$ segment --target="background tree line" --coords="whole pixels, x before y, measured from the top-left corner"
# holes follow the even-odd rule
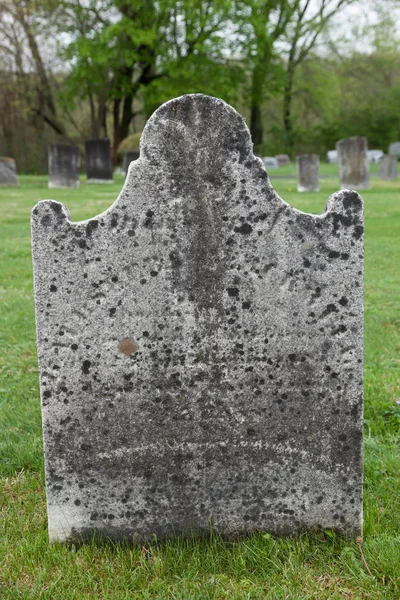
[[[367,39],[369,44],[360,47],[333,33],[334,24],[349,6],[361,5],[361,0],[17,0],[0,0],[0,154],[14,156],[21,172],[46,171],[47,143],[59,142],[83,143],[85,139],[106,136],[111,138],[114,164],[118,162],[118,145],[129,133],[141,130],[146,120],[162,102],[184,93],[200,92],[224,98],[244,114],[251,130],[256,150],[263,154],[290,153],[312,151],[323,155],[339,138],[351,135],[367,135],[370,146],[386,149],[390,142],[400,139],[400,56],[394,9],[399,0],[386,0],[381,4],[374,2],[375,22],[367,28],[354,33],[352,39]]]

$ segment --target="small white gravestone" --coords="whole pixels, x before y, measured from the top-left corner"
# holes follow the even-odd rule
[[[331,164],[336,164],[338,161],[338,154],[336,150],[331,150],[327,152],[327,162]]]
[[[372,149],[373,150],[368,150],[367,154],[369,163],[378,163],[382,156],[383,158],[384,153],[382,150]]]
[[[282,534],[321,527],[360,536],[362,520],[363,296],[363,201],[355,191],[341,191],[330,197],[323,215],[305,214],[291,207],[275,193],[261,160],[254,156],[251,138],[243,118],[222,100],[201,95],[187,95],[162,105],[148,121],[141,139],[140,158],[130,165],[125,184],[116,202],[106,212],[86,221],[73,223],[65,206],[53,200],[42,201],[31,211],[38,354],[40,373],[49,529],[50,540],[83,540],[95,535],[138,542],[180,534],[208,534],[210,525],[227,539],[259,530]]]
[[[296,159],[297,169],[297,190],[300,192],[318,192],[320,188],[319,179],[319,156],[314,154],[306,154],[298,156]]]
[[[264,165],[267,170],[273,168],[271,169],[279,168],[279,166],[278,162],[275,157],[267,156],[263,157],[262,156],[262,160],[264,164]]]
[[[336,147],[338,154],[338,162],[340,185],[340,189],[369,189],[369,173],[368,150],[367,139],[364,137],[350,137],[337,142]]]

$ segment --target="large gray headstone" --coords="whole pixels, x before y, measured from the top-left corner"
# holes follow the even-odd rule
[[[113,183],[113,179],[111,153],[110,143],[108,139],[93,139],[85,142],[85,156],[86,170],[88,183]]]
[[[131,162],[137,160],[141,154],[137,151],[128,151],[124,153],[123,166],[123,170],[126,176],[129,166]]]
[[[340,189],[369,189],[369,173],[368,150],[367,139],[364,137],[351,137],[337,141],[336,148],[338,155],[338,164],[340,184]]]
[[[318,192],[320,188],[319,181],[319,156],[314,154],[306,154],[298,156],[296,159],[297,169],[297,188],[299,192]]]
[[[389,154],[394,155],[398,158],[400,158],[400,142],[395,142],[389,145]]]
[[[379,161],[379,167],[378,174],[381,179],[386,180],[397,180],[397,165],[398,161],[396,156],[392,155],[384,155]]]
[[[79,185],[80,147],[64,144],[49,145],[48,154],[48,176],[49,174],[48,185],[49,188],[77,188]]]
[[[32,231],[36,311],[50,540],[81,539],[94,534],[140,541],[177,534],[208,533],[210,525],[227,538],[259,530],[282,534],[321,526],[356,535],[361,533],[363,365],[363,203],[357,192],[338,192],[329,199],[323,215],[307,215],[286,204],[273,190],[261,160],[253,156],[251,137],[242,117],[223,101],[201,95],[187,95],[164,104],[151,116],[142,135],[140,157],[130,168],[120,196],[109,210],[85,222],[73,223],[65,206],[53,200],[41,201],[32,211]]]
[[[18,180],[17,175],[16,164],[14,159],[9,157],[0,157],[0,185],[9,186],[18,185]]]

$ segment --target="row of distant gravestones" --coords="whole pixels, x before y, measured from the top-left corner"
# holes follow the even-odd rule
[[[79,184],[80,150],[78,146],[63,144],[51,144],[48,150],[48,188],[77,188]],[[113,183],[113,174],[110,143],[108,139],[96,139],[85,142],[85,163],[88,183]],[[18,184],[16,165],[14,159],[6,157],[0,157],[0,184],[7,185],[14,185]],[[126,175],[130,162],[139,158],[139,152],[130,151],[124,154],[123,169]]]
[[[379,178],[386,180],[397,180],[397,162],[400,155],[400,142],[395,143],[390,146],[388,155],[384,155],[382,151],[368,151],[367,139],[363,137],[351,137],[339,141],[336,145],[336,150],[328,152],[328,162],[338,163],[340,185],[342,189],[352,188],[359,189],[369,189],[369,163],[378,161],[379,165]],[[76,188],[79,184],[80,151],[77,146],[62,144],[49,145],[49,179],[48,184],[49,188]],[[87,179],[89,183],[113,183],[113,176],[110,144],[108,139],[88,140],[85,144],[85,159]],[[305,154],[297,157],[297,188],[299,192],[319,192],[319,156],[314,154]],[[15,161],[7,157],[0,158],[0,185],[14,185],[18,183]],[[288,155],[278,155],[274,157],[263,157],[262,159],[267,170],[291,163]],[[122,171],[126,174],[130,163],[139,157],[139,152],[125,152]]]

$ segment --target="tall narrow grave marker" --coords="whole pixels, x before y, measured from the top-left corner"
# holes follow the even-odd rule
[[[131,167],[121,195],[109,210],[85,222],[72,223],[66,208],[56,201],[42,201],[33,209],[32,220],[37,336],[40,372],[50,540],[82,539],[97,534],[116,539],[128,538],[139,542],[179,534],[208,534],[210,526],[228,538],[259,530],[283,534],[322,526],[358,536],[361,530],[363,347],[363,202],[356,192],[345,191],[332,195],[322,216],[304,214],[285,203],[274,191],[261,160],[254,156],[249,132],[241,116],[223,101],[202,95],[187,95],[164,104],[150,117],[142,137],[140,158]]]
[[[85,152],[86,170],[88,183],[113,183],[113,179],[111,153],[110,143],[108,139],[93,139],[85,142]]]
[[[340,185],[341,189],[369,189],[369,173],[368,148],[367,139],[364,137],[351,137],[337,141],[336,148],[338,155],[338,162]]]
[[[306,154],[298,156],[296,159],[297,167],[297,188],[299,192],[318,192],[320,188],[319,181],[319,156],[314,154]]]

